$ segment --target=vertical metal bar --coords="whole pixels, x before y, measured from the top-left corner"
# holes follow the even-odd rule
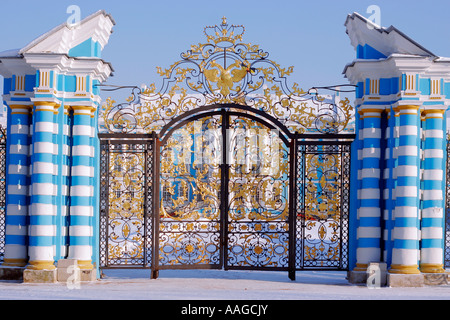
[[[109,188],[110,184],[109,177],[110,155],[110,146],[108,140],[101,140],[101,149],[104,149],[105,151],[104,161],[101,161],[101,170],[100,168],[102,179],[104,184],[101,188],[101,198],[100,204],[105,206],[103,211],[100,207],[100,230],[102,230],[100,237],[100,241],[104,243],[99,246],[102,251],[104,252],[100,252],[100,263],[102,260],[102,255],[104,258],[104,263],[103,267],[108,267],[109,263],[109,249],[108,251],[109,243]]]
[[[344,202],[346,201],[344,198],[344,180],[345,176],[344,176],[346,163],[346,159],[344,147],[343,145],[339,145],[339,156],[341,160],[341,164],[340,171],[339,175],[341,180],[340,183],[340,197],[341,201],[339,211],[340,209],[339,217],[340,221],[339,222],[339,237],[340,241],[339,246],[340,246],[339,259],[339,269],[342,269],[343,265],[343,255],[342,257],[343,251],[342,252],[343,244],[343,236],[344,226],[343,219],[344,221],[343,212]]]
[[[291,141],[290,148],[290,162],[289,191],[289,212],[288,216],[289,228],[289,236],[288,240],[289,252],[288,251],[289,259],[289,277],[293,282],[296,278],[295,270],[296,242],[296,216],[295,211],[296,177],[297,167],[296,163],[297,153],[297,140],[295,134],[294,137]]]
[[[147,256],[148,241],[147,226],[149,217],[148,216],[148,196],[147,198],[148,190],[148,185],[147,181],[149,177],[147,176],[148,170],[148,166],[147,162],[149,145],[147,140],[143,144],[142,157],[143,155],[143,170],[144,174],[142,183],[143,183],[142,187],[144,191],[143,194],[144,199],[143,200],[143,251],[142,249],[143,255],[143,267],[147,266],[148,263]]]
[[[229,199],[228,194],[229,175],[228,158],[228,137],[227,133],[229,128],[229,115],[224,108],[222,111],[222,154],[221,177],[221,197],[220,195],[221,202],[220,206],[221,210],[220,216],[221,224],[221,260],[221,264],[225,270],[228,270],[228,264],[227,266],[228,256],[228,218],[229,220],[228,203]]]
[[[153,177],[154,169],[154,134],[152,134],[151,139],[145,141],[143,153],[144,159],[144,190],[144,197],[143,201],[144,209],[144,240],[143,257],[144,261],[143,266],[147,267],[149,263],[152,267],[153,262],[153,258],[149,262],[148,255],[148,251],[151,250],[151,257],[153,257],[153,222],[154,203],[153,199],[154,187],[154,181]],[[151,205],[147,202],[151,201]],[[149,163],[150,159],[152,161]]]
[[[153,189],[153,234],[152,249],[153,251],[152,256],[151,279],[157,279],[159,275],[159,247],[160,213],[160,207],[162,204],[160,197],[160,143],[159,139],[157,139],[155,134],[153,134],[153,144],[154,148],[153,157]]]
[[[306,219],[306,207],[305,203],[306,193],[306,183],[307,153],[307,149],[308,151],[307,145],[304,145],[300,153],[302,159],[301,168],[301,176],[300,178],[302,182],[301,186],[303,189],[301,196],[301,211],[302,213],[300,217],[301,221],[300,228],[301,226],[301,247],[300,268],[304,270],[304,260],[305,242],[305,238],[304,234]]]

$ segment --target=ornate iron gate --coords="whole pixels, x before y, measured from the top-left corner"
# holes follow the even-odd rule
[[[155,279],[161,269],[196,268],[251,269],[258,270],[286,270],[294,279],[296,270],[348,270],[348,231],[350,164],[350,141],[351,135],[333,135],[319,136],[333,141],[306,140],[304,135],[293,135],[288,139],[269,122],[250,114],[231,111],[242,107],[220,106],[213,112],[196,115],[180,122],[162,135],[101,134],[101,268],[129,267],[150,268]]]
[[[234,268],[245,269],[270,268],[278,270],[287,270],[289,258],[289,147],[279,137],[277,132],[244,114],[235,113],[222,109],[218,115],[207,116],[185,124],[166,138],[161,150],[160,182],[161,192],[160,218],[154,222],[160,225],[156,229],[159,234],[159,256],[156,260],[156,268]]]
[[[354,113],[348,99],[319,95],[319,89],[342,91],[345,86],[310,89],[304,92],[297,84],[289,88],[285,78],[292,73],[293,68],[282,68],[256,45],[242,42],[243,26],[229,25],[224,18],[220,25],[205,28],[206,43],[191,46],[169,69],[158,68],[158,73],[164,77],[162,87],[158,92],[154,84],[144,88],[132,87],[132,94],[126,103],[117,104],[109,98],[103,110],[104,129],[110,133],[100,136],[102,141],[101,259],[102,267],[151,267],[153,277],[158,277],[158,270],[173,268],[207,268],[285,270],[293,280],[296,270],[311,269],[346,270],[348,266],[348,228],[350,145],[355,135],[348,131]],[[118,90],[120,86],[103,90]]]

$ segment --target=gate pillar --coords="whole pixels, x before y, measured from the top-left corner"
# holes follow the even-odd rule
[[[380,254],[371,256],[372,262],[386,262],[388,269],[387,284],[391,286],[421,286],[433,277],[429,273],[443,273],[445,243],[444,239],[445,213],[445,164],[446,147],[445,143],[446,129],[444,115],[450,103],[450,88],[448,79],[450,75],[450,64],[447,58],[438,57],[393,27],[387,28],[373,27],[368,19],[356,13],[348,16],[346,23],[347,32],[357,53],[357,59],[347,66],[344,71],[351,83],[358,86],[355,103],[362,118],[358,123],[362,127],[357,131],[360,157],[354,164],[358,171],[358,211],[359,223],[357,231],[355,270],[364,272],[361,253],[366,250],[362,239],[370,237],[369,229],[365,231],[361,214],[364,210],[366,170],[370,168],[372,173],[380,172],[372,183],[380,196],[379,209],[371,219],[380,229],[381,238],[373,242],[379,242]],[[381,117],[380,131],[367,132],[365,112],[367,108],[385,110],[387,115]],[[375,147],[366,144],[366,139],[381,139],[379,161],[372,162],[364,151],[366,147]],[[350,277],[350,282],[365,282],[368,275],[359,277]],[[442,280],[448,278],[443,274]]]
[[[112,66],[101,58],[101,51],[108,42],[114,23],[113,19],[103,11],[99,11],[82,20],[76,28],[63,24],[47,33],[20,50],[9,50],[0,55],[0,73],[4,79],[4,91],[3,98],[8,107],[7,152],[7,173],[5,259],[0,268],[0,280],[23,280],[27,282],[45,282],[66,281],[67,277],[59,279],[59,270],[76,263],[81,270],[82,281],[91,279],[98,270],[94,266],[98,259],[97,231],[98,193],[99,180],[97,176],[99,145],[97,138],[98,111],[101,100],[98,86],[112,74]]]

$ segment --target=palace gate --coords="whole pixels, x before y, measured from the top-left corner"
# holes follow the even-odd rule
[[[158,68],[158,73],[164,77],[163,86],[158,92],[155,86],[134,89],[126,103],[117,104],[109,98],[103,114],[105,132],[101,135],[100,268],[150,268],[155,279],[161,269],[204,268],[270,270],[285,270],[293,280],[296,270],[347,270],[349,266],[349,228],[350,146],[355,136],[350,130],[353,110],[346,99],[339,100],[335,95],[321,96],[317,87],[304,92],[296,84],[290,89],[285,78],[292,73],[292,68],[282,68],[257,46],[242,43],[243,26],[228,25],[225,18],[221,25],[205,28],[207,43],[193,46],[181,55],[182,59],[166,70]]]

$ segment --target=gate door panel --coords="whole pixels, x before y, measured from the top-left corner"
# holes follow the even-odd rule
[[[228,194],[227,241],[227,251],[226,268],[259,268],[288,269],[289,239],[289,149],[279,137],[277,130],[272,130],[258,122],[241,116],[231,116],[227,140],[229,144],[228,149],[229,169]]]
[[[199,268],[205,267],[212,268],[222,266],[221,239],[222,222],[221,217],[221,164],[222,160],[221,115],[197,120],[187,123],[175,131],[161,149],[160,180],[160,199],[159,239],[158,262],[161,269],[182,267]]]

